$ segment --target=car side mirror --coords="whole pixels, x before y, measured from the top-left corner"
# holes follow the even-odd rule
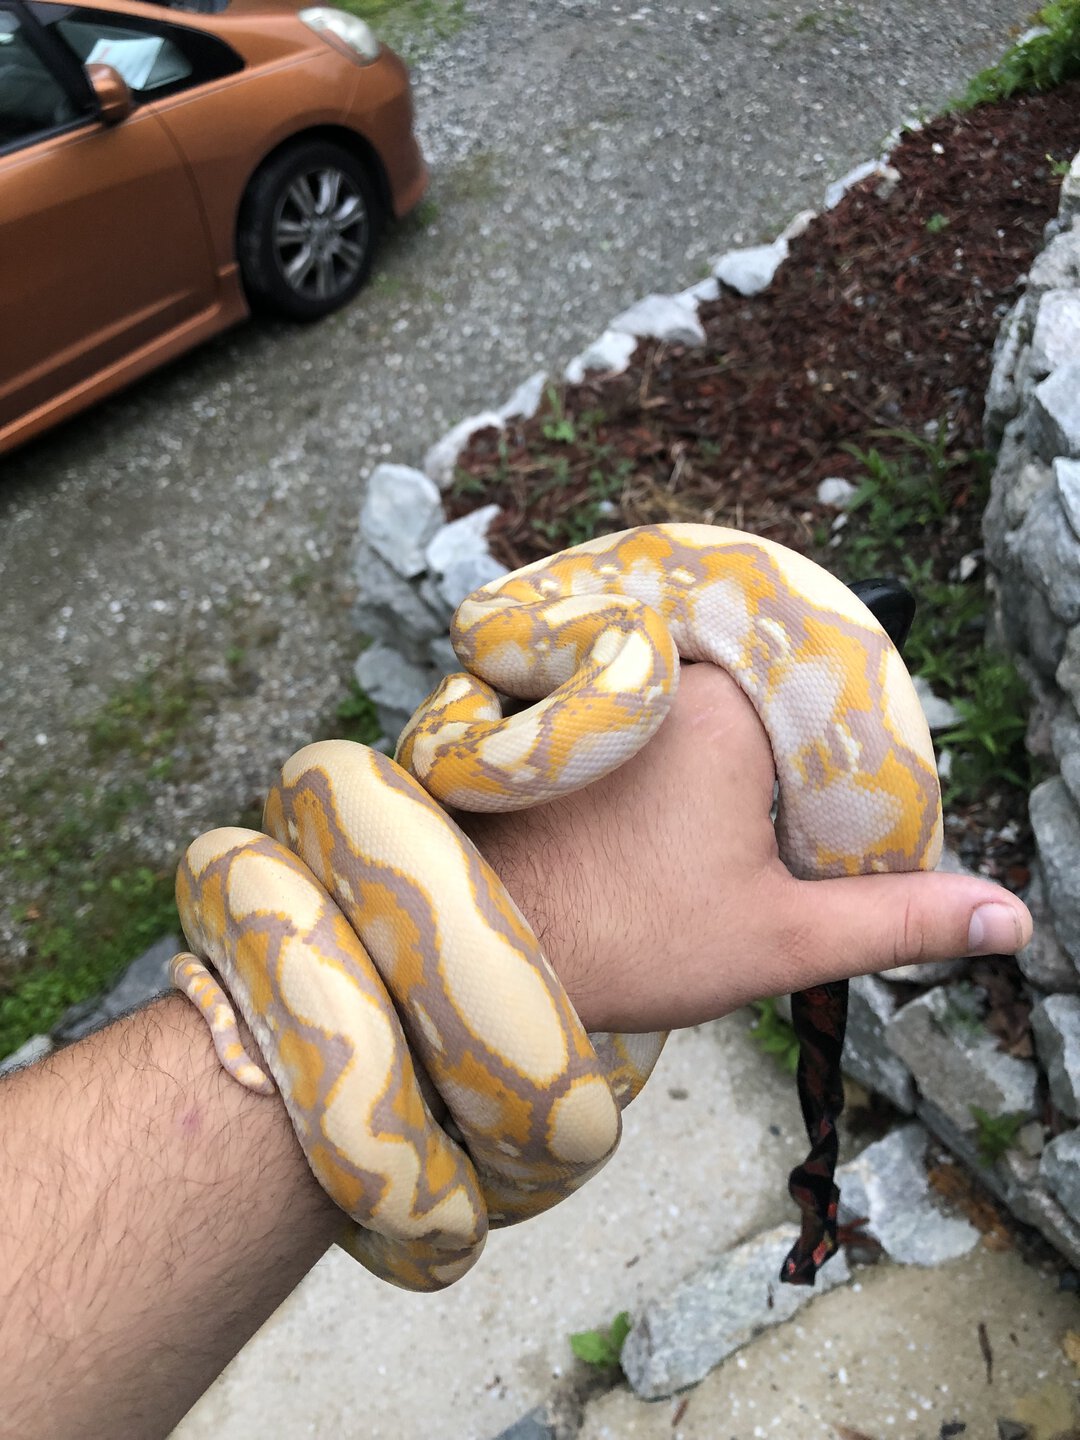
[[[125,80],[114,67],[103,63],[94,63],[86,66],[86,72],[98,103],[100,120],[107,126],[116,125],[128,117],[134,108],[131,92]]]

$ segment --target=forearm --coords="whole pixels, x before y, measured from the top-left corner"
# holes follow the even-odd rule
[[[0,1435],[20,1440],[165,1435],[329,1245],[342,1219],[311,1176],[282,1106],[244,1090],[222,1072],[202,1019],[184,1000],[169,997],[0,1084],[0,1148],[3,1176],[3,1217],[0,1223]]]

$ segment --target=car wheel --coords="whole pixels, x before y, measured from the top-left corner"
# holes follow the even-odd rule
[[[375,248],[380,217],[371,180],[363,163],[341,146],[323,140],[298,144],[270,160],[253,178],[242,206],[238,239],[238,257],[245,287],[253,305],[298,320],[313,320],[332,312],[355,295],[367,276]]]

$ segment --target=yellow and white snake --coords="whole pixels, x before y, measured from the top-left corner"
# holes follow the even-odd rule
[[[781,856],[794,875],[807,878],[935,867],[941,848],[940,798],[933,750],[918,698],[898,652],[868,609],[840,581],[796,552],[741,532],[701,525],[671,524],[634,529],[587,542],[486,585],[461,603],[451,636],[462,666],[424,702],[399,739],[396,760],[346,740],[313,743],[289,758],[265,806],[264,833],[220,828],[193,841],[179,869],[176,898],[190,950],[173,961],[174,982],[205,1013],[223,1066],[244,1085],[281,1096],[315,1177],[351,1220],[344,1244],[371,1271],[408,1289],[437,1290],[461,1277],[479,1257],[488,1228],[536,1215],[573,1192],[602,1166],[619,1142],[621,1110],[646,1082],[664,1035],[587,1035],[529,927],[492,870],[441,807],[493,812],[535,806],[600,778],[637,753],[662,723],[677,689],[680,659],[714,663],[731,674],[756,707],[771,742],[778,781],[776,826]],[[783,1278],[806,1281],[835,1245],[834,1114],[843,1019],[837,986],[805,992],[802,1090],[814,1150],[791,1184],[804,1213],[803,1235]],[[245,1053],[226,991],[246,1021],[271,1075]],[[536,703],[504,717],[499,695]],[[816,1052],[806,1035],[806,1018],[826,1044]]]

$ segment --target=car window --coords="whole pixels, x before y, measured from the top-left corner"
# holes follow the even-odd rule
[[[89,21],[78,19],[61,19],[55,27],[71,47],[82,64],[102,63],[113,67],[136,95],[146,95],[186,79],[192,74],[193,66],[172,40],[163,35],[136,30],[94,18]]]
[[[5,148],[40,136],[75,119],[76,111],[69,95],[32,46],[17,17],[9,11],[0,10],[0,148]]]
[[[45,28],[59,40],[81,65],[104,63],[113,66],[127,82],[136,103],[155,101],[198,85],[236,73],[244,67],[241,58],[226,42],[201,30],[146,19],[135,15],[120,17],[112,13],[46,0],[32,0],[31,9]]]

